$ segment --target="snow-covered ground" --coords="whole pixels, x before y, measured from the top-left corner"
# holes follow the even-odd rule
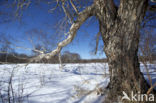
[[[109,83],[108,66],[107,64],[103,63],[90,63],[86,64],[66,64],[62,67],[64,68],[59,68],[60,64],[28,64],[30,65],[22,64],[12,64],[0,65],[0,103],[2,102],[2,97],[4,103],[9,100],[7,100],[9,96],[8,94],[8,90],[10,90],[10,99],[14,100],[15,101],[21,101],[24,103],[98,103],[100,97],[101,96],[97,95],[97,92],[101,86],[105,86]],[[156,66],[150,64],[150,68],[149,72],[152,77],[154,83],[155,81],[156,83]],[[141,65],[141,69],[143,72],[145,77],[147,78],[147,74],[142,64]],[[9,86],[9,81],[12,81]]]

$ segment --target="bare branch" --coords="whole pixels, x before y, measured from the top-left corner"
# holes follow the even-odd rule
[[[78,15],[78,11],[72,0],[70,0],[70,2],[73,8]]]
[[[35,49],[28,48],[17,46],[13,45],[17,48],[20,49],[25,49],[26,50],[38,52],[38,53],[43,54],[44,52],[40,50],[38,50],[34,48]]]
[[[148,90],[146,94],[148,94],[148,96],[155,87],[156,87],[156,83],[152,85]]]
[[[100,32],[98,32],[96,40],[96,43],[95,54],[97,54],[98,46],[99,42]]]
[[[20,10],[25,9],[23,8],[28,8],[31,3],[31,0],[14,0],[15,3],[17,3],[17,8],[15,14],[16,17],[19,17],[23,14],[19,15]]]
[[[55,10],[56,10],[56,9],[59,5],[59,0],[56,0],[56,4],[57,3],[55,7],[49,10],[51,13]]]
[[[65,2],[63,0],[62,5],[62,7],[66,16],[69,18],[71,25],[73,21],[73,18],[68,10],[65,6]]]
[[[156,28],[156,26],[154,25],[147,25],[148,22],[153,20],[156,19],[156,16],[151,16],[147,17],[147,18],[143,20],[143,24],[142,28],[147,27],[151,27]]]
[[[72,42],[72,41],[76,35],[77,30],[78,30],[83,23],[91,16],[92,16],[94,12],[93,9],[93,8],[96,6],[92,5],[86,8],[86,9],[79,13],[76,21],[72,24],[70,28],[68,37],[66,39],[59,43],[58,44],[57,48],[49,53],[45,54],[42,54],[36,57],[30,59],[30,62],[37,61],[38,61],[44,58],[48,59],[53,56],[54,56],[60,52],[62,48],[66,46],[67,45]]]

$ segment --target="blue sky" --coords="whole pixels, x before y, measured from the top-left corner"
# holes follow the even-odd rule
[[[15,20],[5,23],[0,24],[0,33],[3,33],[11,35],[14,38],[18,40],[18,42],[14,42],[19,46],[23,46],[24,47],[31,48],[32,46],[32,45],[28,40],[28,31],[32,30],[33,29],[41,30],[45,32],[49,35],[53,36],[52,39],[53,40],[55,39],[57,27],[56,28],[56,24],[64,17],[64,14],[59,12],[58,10],[54,11],[54,13],[48,13],[48,10],[51,8],[44,4],[39,5],[41,6],[36,5],[32,5],[27,8],[27,9],[23,11],[23,16],[22,14],[21,20]],[[98,23],[94,17],[86,21],[86,24],[85,22],[77,33],[77,35],[71,44],[70,44],[66,47],[63,48],[62,52],[64,51],[68,51],[78,53],[80,54],[81,58],[85,59],[98,58],[103,58],[105,57],[104,53],[98,53],[97,55],[93,55],[91,52],[95,47],[95,37],[98,31]],[[17,52],[21,53],[25,53],[30,54],[30,51],[20,49],[16,49]],[[6,10],[7,11],[8,9],[3,7],[3,9],[1,6],[0,11]],[[65,35],[61,34],[59,34],[63,37]],[[34,42],[38,42],[36,39]],[[101,44],[102,44],[101,40],[100,43]],[[56,38],[57,40],[58,38],[58,37]]]

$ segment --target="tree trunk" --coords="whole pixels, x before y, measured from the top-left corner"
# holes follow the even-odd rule
[[[113,36],[109,36],[109,38],[103,37],[105,44],[104,50],[107,56],[108,60],[109,67],[111,76],[110,77],[110,83],[108,87],[110,90],[110,94],[109,94],[111,98],[115,99],[116,96],[122,95],[122,91],[124,91],[128,94],[130,95],[133,90],[134,93],[138,93],[138,92],[142,93],[146,93],[147,89],[148,91],[148,86],[141,72],[140,73],[140,69],[137,52],[138,52],[139,34],[139,30],[137,30],[137,25],[135,22],[131,27],[129,23],[124,23],[121,21],[116,24],[117,26],[118,24],[118,28],[112,28],[112,30],[107,33],[110,35],[111,35]],[[117,32],[113,35],[112,35],[113,33],[114,30]]]
[[[110,72],[110,82],[108,86],[109,91],[108,95],[108,99],[110,96],[110,100],[116,102],[118,97],[123,95],[122,94],[123,90],[124,91],[130,96],[133,90],[134,94],[139,92],[144,94],[147,92],[148,88],[149,87],[142,74],[140,71],[140,66],[137,53],[138,53],[139,36],[140,28],[140,24],[144,16],[146,9],[146,8],[148,1],[146,0],[120,0],[120,5],[118,9],[119,10],[115,9],[115,5],[113,4],[113,0],[96,0],[97,7],[97,11],[99,10],[99,12],[97,12],[97,17],[99,19],[100,25],[100,29],[104,44],[104,50],[106,55],[108,59],[109,68]],[[127,103],[128,101],[124,102]]]

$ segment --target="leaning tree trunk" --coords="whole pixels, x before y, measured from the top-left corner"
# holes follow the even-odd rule
[[[137,52],[138,52],[140,24],[144,16],[146,10],[146,6],[148,2],[147,0],[120,0],[120,4],[118,10],[116,8],[113,3],[113,0],[96,0],[97,10],[98,11],[99,9],[99,12],[97,12],[97,17],[99,20],[100,25],[100,29],[102,36],[104,44],[104,50],[108,59],[108,62],[111,76],[110,78],[110,82],[108,86],[109,91],[108,95],[108,99],[110,96],[110,100],[112,100],[117,101],[117,97],[122,95],[122,91],[125,91],[129,96],[133,90],[134,93],[146,93],[147,89],[148,89],[148,85],[140,71],[140,69]],[[126,103],[129,101],[125,102]]]

